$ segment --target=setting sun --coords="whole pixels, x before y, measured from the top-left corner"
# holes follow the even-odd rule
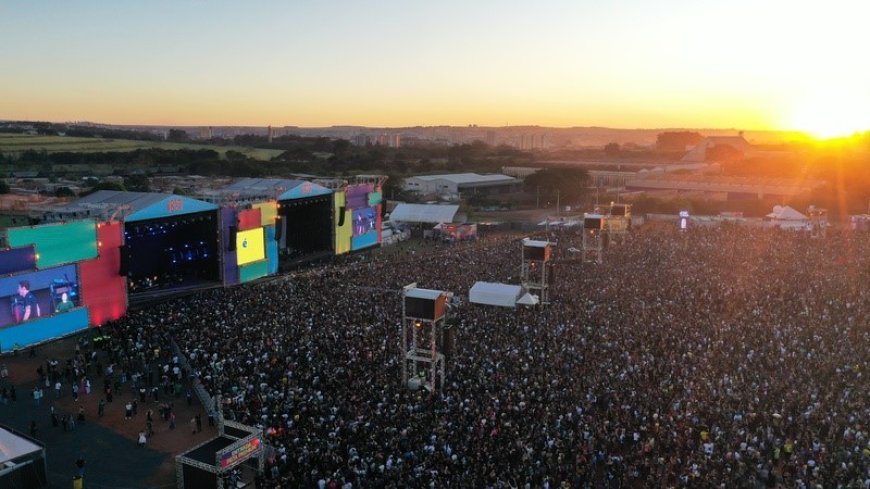
[[[870,129],[870,103],[866,96],[849,94],[833,90],[826,92],[821,92],[800,101],[790,116],[788,125],[797,130],[804,131],[819,139],[826,139],[847,136]]]

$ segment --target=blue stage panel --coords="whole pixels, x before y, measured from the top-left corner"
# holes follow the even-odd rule
[[[373,231],[359,236],[354,236],[351,242],[352,246],[351,247],[354,251],[365,248],[377,245],[378,243],[378,237],[377,232]]]
[[[275,225],[265,227],[266,239],[266,251],[268,266],[268,272],[270,275],[278,273],[278,243],[275,239]]]
[[[87,307],[80,307],[69,312],[31,321],[24,323],[0,329],[0,349],[5,352],[17,348],[21,348],[48,340],[61,337],[87,328],[89,324],[89,315]]]

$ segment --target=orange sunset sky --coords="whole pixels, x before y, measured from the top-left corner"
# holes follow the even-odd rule
[[[0,3],[0,64],[0,119],[68,121],[81,120],[122,124],[210,125],[334,125],[403,126],[448,124],[643,127],[690,127],[803,130],[821,137],[870,129],[870,67],[865,54],[870,42],[870,3],[859,1],[796,2],[736,0],[729,2],[671,0],[607,2],[576,1],[308,2],[255,1],[37,2],[13,0]]]

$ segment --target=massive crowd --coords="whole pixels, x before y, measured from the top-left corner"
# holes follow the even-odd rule
[[[707,487],[870,488],[870,384],[865,376],[870,372],[870,241],[865,234],[815,238],[781,231],[730,227],[678,231],[668,226],[637,228],[625,243],[607,250],[603,264],[584,263],[569,248],[581,248],[578,235],[559,235],[551,305],[541,309],[498,309],[463,303],[450,311],[457,333],[444,384],[434,395],[402,386],[399,347],[401,300],[398,290],[408,282],[465,295],[476,280],[519,282],[520,246],[514,235],[492,235],[474,243],[430,244],[385,253],[357,255],[338,264],[301,272],[256,285],[214,290],[134,312],[107,328],[115,361],[132,371],[164,370],[159,382],[170,384],[180,377],[168,348],[174,338],[209,393],[222,396],[226,418],[262,427],[275,452],[269,461],[265,484],[269,487],[339,488],[428,487],[516,488],[521,487]]]

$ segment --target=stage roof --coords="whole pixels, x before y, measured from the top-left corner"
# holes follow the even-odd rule
[[[100,190],[70,203],[65,206],[52,209],[51,213],[66,214],[73,214],[77,217],[106,217],[117,211],[116,217],[126,222],[130,222],[188,214],[219,209],[217,205],[179,195],[159,193]]]
[[[390,221],[397,222],[420,223],[452,223],[459,208],[459,205],[436,205],[399,203],[390,215]]]
[[[415,288],[411,288],[406,291],[405,294],[407,297],[423,299],[434,300],[445,293],[442,291],[429,289]]]
[[[228,447],[238,440],[225,436],[219,436],[181,455],[199,462],[212,465],[216,465],[216,453],[222,449]]]
[[[243,196],[261,196],[285,200],[297,199],[332,194],[333,190],[305,180],[273,179],[243,178],[221,189],[225,193],[232,193],[237,192]]]
[[[24,438],[14,434],[6,429],[0,428],[0,464],[4,463],[35,452],[41,451],[42,447]]]

